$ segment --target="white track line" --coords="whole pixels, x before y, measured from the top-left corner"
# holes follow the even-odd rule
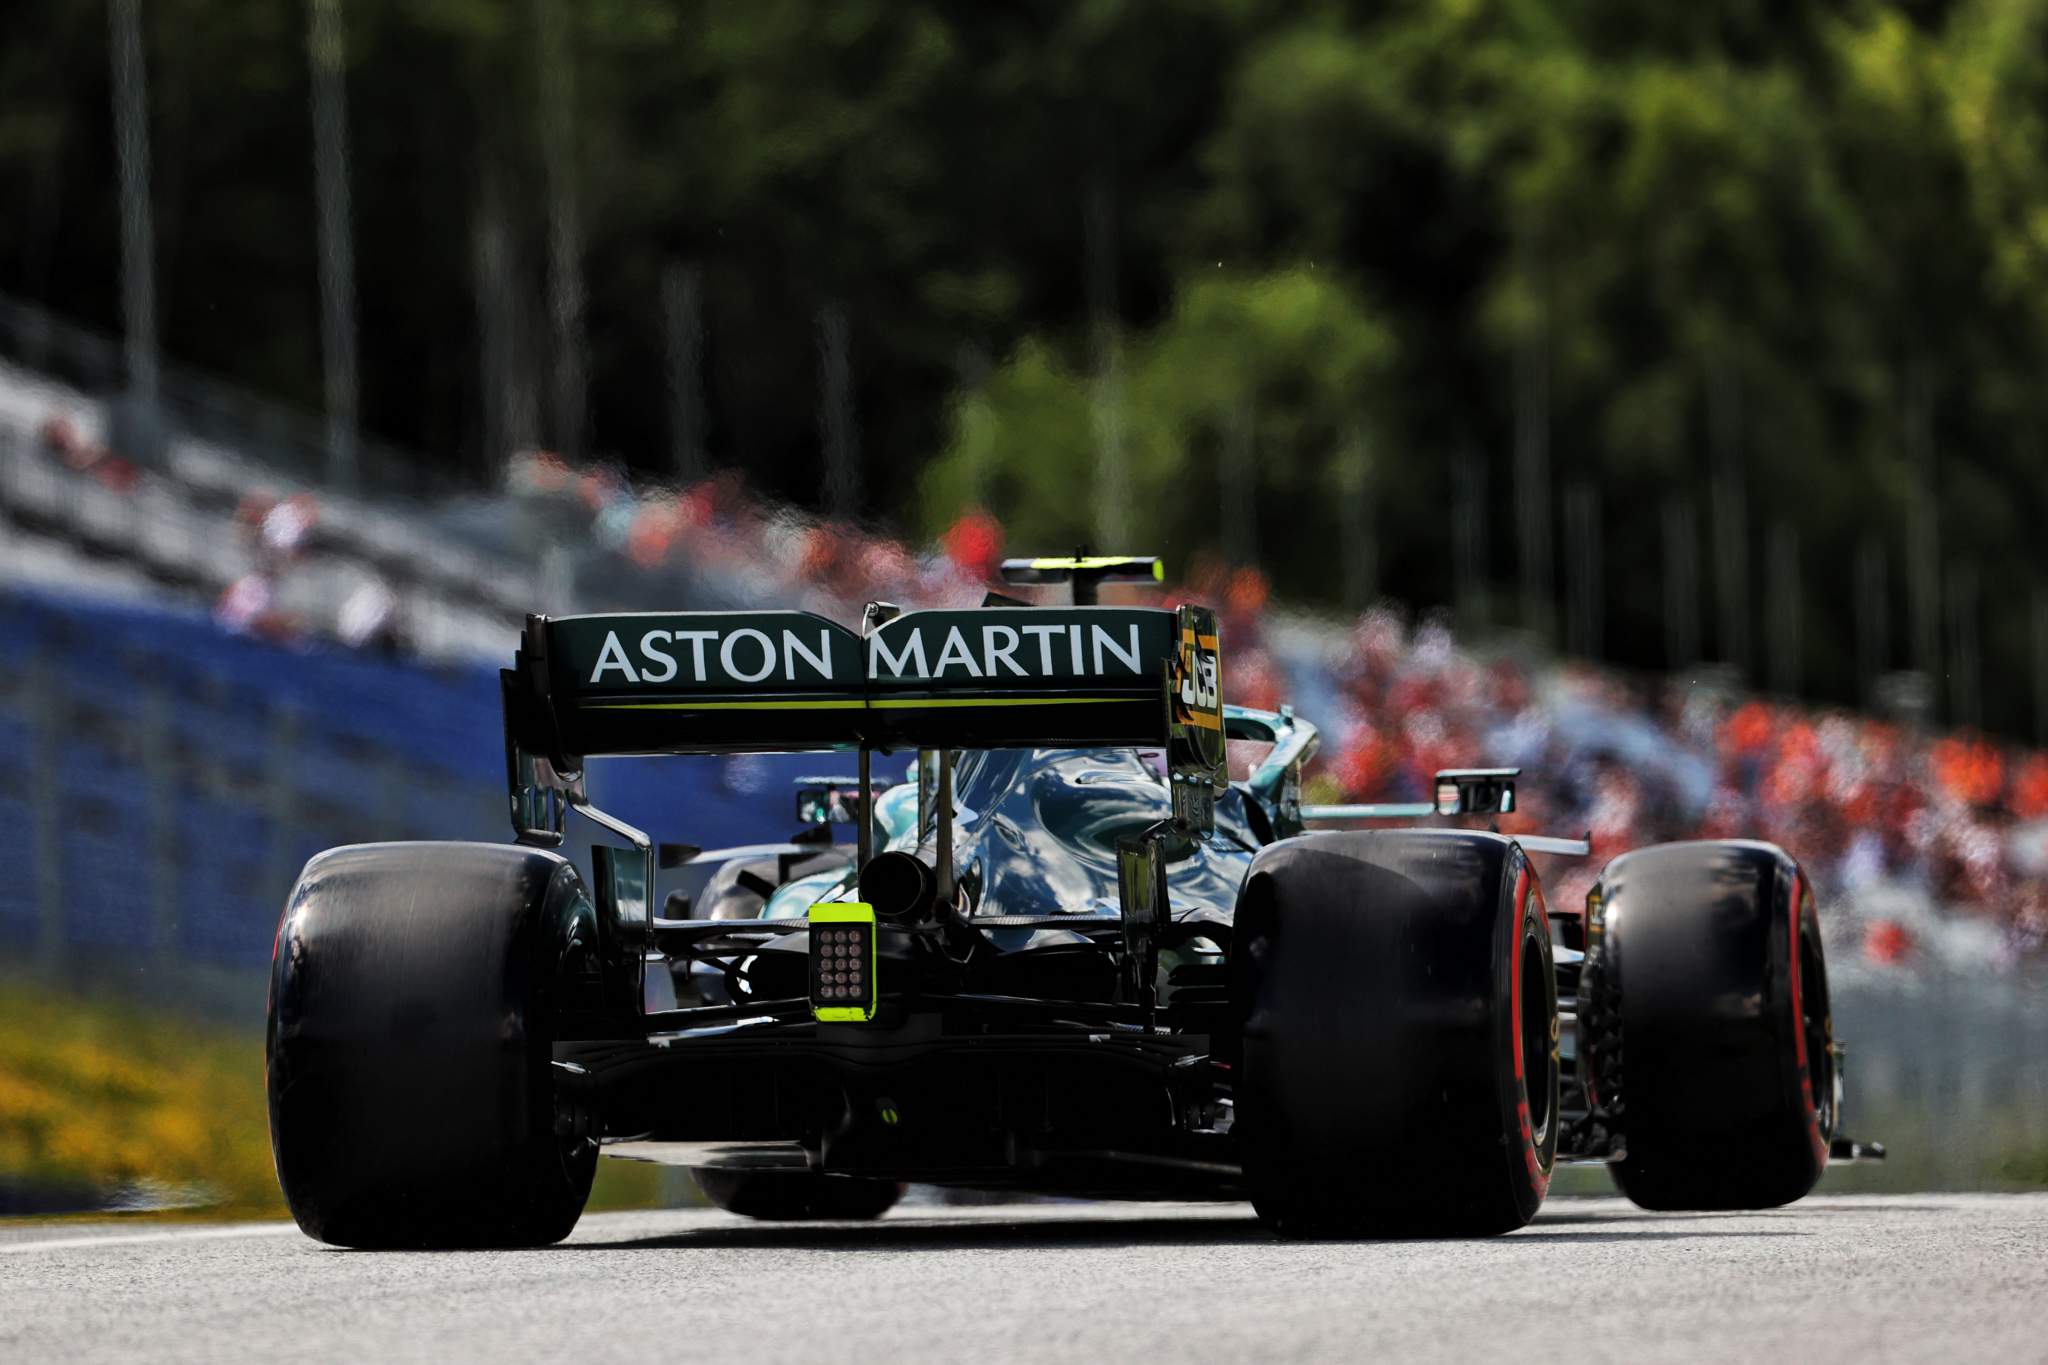
[[[145,1233],[74,1237],[28,1242],[0,1241],[0,1254],[13,1254],[155,1244],[167,1242],[246,1238],[267,1236],[298,1235],[299,1231],[293,1222],[236,1225],[221,1227],[201,1227]]]

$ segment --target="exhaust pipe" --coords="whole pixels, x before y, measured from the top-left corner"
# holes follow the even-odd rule
[[[933,869],[913,854],[899,850],[877,853],[861,868],[857,883],[860,899],[873,907],[879,920],[901,927],[907,927],[932,918],[937,892],[937,880]]]

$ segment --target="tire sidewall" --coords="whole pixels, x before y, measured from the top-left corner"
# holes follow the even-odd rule
[[[1831,1135],[1824,1120],[1822,1098],[1832,1087],[1832,1057],[1826,1051],[1833,1038],[1824,962],[1815,981],[1802,947],[1819,943],[1819,927],[1810,884],[1796,861],[1786,857],[1779,869],[1780,894],[1774,898],[1774,918],[1771,926],[1773,984],[1784,983],[1774,994],[1780,1003],[1778,1019],[1786,1043],[1780,1050],[1784,1070],[1783,1085],[1786,1101],[1797,1118],[1811,1152],[1816,1176],[1826,1163]],[[1809,1038],[1804,1020],[1808,1011],[1816,1011],[1820,1024],[1818,1045]]]
[[[1511,849],[1502,877],[1503,905],[1498,917],[1496,957],[1498,1016],[1495,1028],[1497,1044],[1509,1064],[1502,1068],[1501,1088],[1505,1130],[1520,1159],[1510,1161],[1508,1176],[1517,1206],[1531,1218],[1546,1195],[1554,1168],[1558,1131],[1559,1072],[1558,1059],[1559,1019],[1554,961],[1547,911],[1540,883],[1524,851],[1518,845]],[[1537,955],[1536,982],[1525,982],[1524,962],[1527,952]],[[1541,1037],[1531,1038],[1532,1012],[1543,1020]],[[1543,991],[1540,1003],[1525,999],[1530,988]],[[1532,1060],[1539,1060],[1541,1075],[1530,1075]]]

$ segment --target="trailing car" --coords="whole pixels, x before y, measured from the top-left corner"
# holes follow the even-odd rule
[[[1074,583],[1076,606],[904,612],[876,603],[858,632],[800,611],[530,617],[503,689],[514,845],[407,843],[335,848],[308,863],[281,916],[270,993],[267,1084],[277,1173],[295,1218],[311,1236],[346,1246],[482,1246],[551,1243],[576,1224],[600,1155],[686,1165],[720,1206],[759,1218],[874,1217],[910,1182],[1122,1198],[1247,1199],[1282,1234],[1493,1235],[1529,1221],[1561,1160],[1606,1163],[1630,1197],[1655,1208],[1763,1207],[1799,1198],[1850,1144],[1837,1133],[1840,1075],[1812,889],[1792,856],[1763,842],[1660,845],[1615,859],[1583,909],[1549,905],[1530,855],[1586,852],[1584,843],[1452,826],[1513,810],[1514,771],[1447,771],[1427,804],[1303,808],[1298,795],[1317,731],[1299,716],[1225,706],[1217,627],[1209,611],[1093,605],[1096,582],[1156,572],[1150,559],[1021,562],[1016,577]],[[854,754],[857,778],[815,780],[798,804],[807,821],[855,825],[851,855],[817,839],[722,852],[658,902],[661,873],[698,861],[592,805],[581,774],[590,755],[831,749]],[[557,852],[572,815],[604,831],[587,874]],[[876,796],[874,754],[901,755],[918,780]]]

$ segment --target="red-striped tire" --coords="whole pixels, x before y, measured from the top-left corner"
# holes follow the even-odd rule
[[[1247,1191],[1262,1220],[1285,1235],[1495,1235],[1527,1224],[1547,1192],[1557,1139],[1556,991],[1548,922],[1540,888],[1520,848],[1502,836],[1450,829],[1315,834],[1273,845],[1256,859],[1238,903],[1235,927],[1233,997],[1240,1011],[1242,1047],[1234,1117]]]
[[[1811,1190],[1824,1170],[1833,1129],[1834,1063],[1825,963],[1812,891],[1796,861],[1774,845],[1738,840],[1655,845],[1610,862],[1594,894],[1581,996],[1606,1000],[1613,1008],[1599,1013],[1604,1037],[1581,1039],[1581,1054],[1618,1058],[1618,1094],[1600,1096],[1603,1107],[1615,1110],[1627,1157],[1609,1167],[1622,1191],[1638,1205],[1657,1210],[1767,1208],[1792,1202]]]

